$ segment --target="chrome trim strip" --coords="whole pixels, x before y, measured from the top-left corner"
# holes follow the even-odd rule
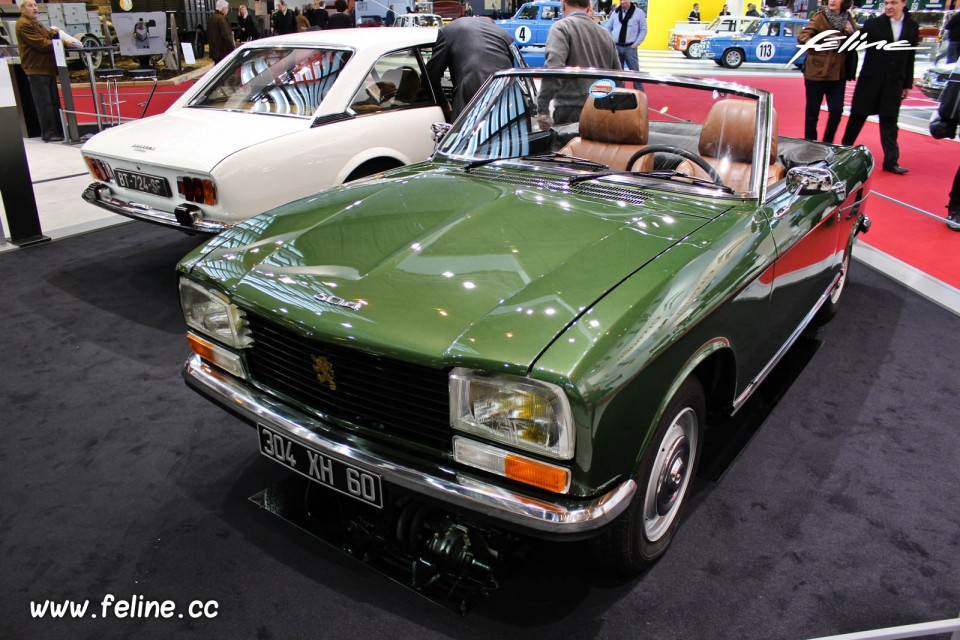
[[[89,203],[103,208],[114,213],[138,220],[149,222],[186,231],[201,233],[218,234],[234,225],[210,220],[203,220],[192,225],[183,225],[179,223],[173,213],[157,210],[147,205],[128,201],[115,197],[107,185],[96,182],[88,186],[82,193],[82,198]]]
[[[636,489],[634,480],[628,479],[600,497],[590,500],[579,500],[563,497],[545,500],[493,485],[487,480],[450,468],[431,469],[430,473],[397,463],[338,438],[337,433],[323,422],[294,409],[203,362],[195,353],[185,363],[182,374],[189,385],[236,411],[252,422],[266,425],[319,451],[381,476],[385,481],[452,505],[480,513],[518,526],[550,534],[574,534],[592,531],[609,523],[627,508]]]
[[[843,275],[842,270],[837,275],[832,283],[786,341],[753,381],[749,383],[744,391],[733,403],[733,410],[731,415],[735,415],[795,342],[812,321],[820,309],[826,302]]]

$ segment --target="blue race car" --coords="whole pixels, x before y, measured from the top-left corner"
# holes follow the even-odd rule
[[[741,33],[715,35],[703,40],[703,59],[712,58],[719,65],[729,68],[736,68],[745,62],[787,65],[798,50],[797,35],[807,23],[806,19],[779,17],[770,17],[754,22]],[[799,68],[805,59],[804,53],[792,63]]]
[[[512,18],[495,21],[498,25],[507,30],[514,39],[516,46],[522,50],[528,47],[544,47],[550,27],[562,17],[562,10],[561,3],[556,0],[540,1],[524,3]]]

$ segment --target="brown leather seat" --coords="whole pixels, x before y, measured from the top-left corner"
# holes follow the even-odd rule
[[[627,162],[635,152],[647,146],[648,132],[647,97],[643,91],[627,89],[616,89],[614,93],[632,93],[637,95],[637,108],[612,111],[596,108],[593,97],[587,99],[581,112],[579,124],[579,137],[574,138],[561,149],[561,153],[602,163],[613,169],[628,170]],[[648,170],[653,168],[653,154],[642,158],[640,165],[633,168],[639,170]]]
[[[756,130],[757,105],[753,100],[725,99],[714,103],[701,129],[698,147],[699,155],[717,171],[725,184],[738,192],[749,192]],[[784,166],[776,163],[777,153],[777,113],[772,111],[771,156],[772,162],[768,172],[768,183],[776,182],[785,176]],[[678,171],[709,179],[705,171],[689,160],[685,160],[677,167]]]

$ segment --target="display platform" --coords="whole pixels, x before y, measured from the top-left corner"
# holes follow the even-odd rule
[[[734,435],[710,443],[715,462],[705,465],[684,523],[668,555],[638,579],[616,580],[598,570],[582,543],[536,542],[508,580],[464,617],[451,613],[252,504],[247,497],[280,480],[286,472],[258,452],[255,431],[186,388],[179,371],[188,352],[177,292],[174,263],[202,240],[149,225],[125,224],[23,250],[0,253],[0,280],[4,281],[0,376],[5,438],[0,439],[0,483],[6,495],[0,519],[0,638],[298,638],[803,638],[953,618],[960,600],[960,557],[957,548],[960,441],[956,429],[959,318],[861,264],[854,264],[839,314],[830,324],[803,339],[744,408]],[[171,601],[175,608],[170,618],[117,614],[116,601],[125,600],[142,614],[146,601]],[[50,603],[89,602],[82,619],[51,616]]]

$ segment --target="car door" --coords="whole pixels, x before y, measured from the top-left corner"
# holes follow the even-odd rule
[[[790,60],[797,50],[797,37],[803,25],[797,22],[782,22],[781,29],[774,61],[780,64],[787,64]]]
[[[422,57],[418,49],[412,48],[389,53],[377,60],[361,83],[350,102],[348,111],[352,116],[354,131],[362,131],[366,140],[375,141],[374,148],[364,151],[362,146],[352,149],[349,141],[345,141],[343,152],[354,155],[345,168],[345,173],[349,176],[349,166],[355,166],[367,160],[364,155],[374,158],[379,153],[394,149],[414,162],[424,159],[432,152],[431,124],[443,121],[443,113],[429,83]]]
[[[773,351],[787,341],[830,285],[841,261],[846,235],[841,233],[843,226],[840,213],[843,198],[838,198],[836,191],[827,190],[810,195],[792,192],[782,182],[763,205],[762,214],[768,221],[776,245],[777,257],[772,270],[766,276],[772,289],[768,329],[768,335],[765,340]],[[817,171],[830,171],[819,167]]]
[[[781,47],[780,44],[781,23],[777,21],[768,21],[761,25],[761,26],[746,53],[747,61],[752,62],[776,62]]]

